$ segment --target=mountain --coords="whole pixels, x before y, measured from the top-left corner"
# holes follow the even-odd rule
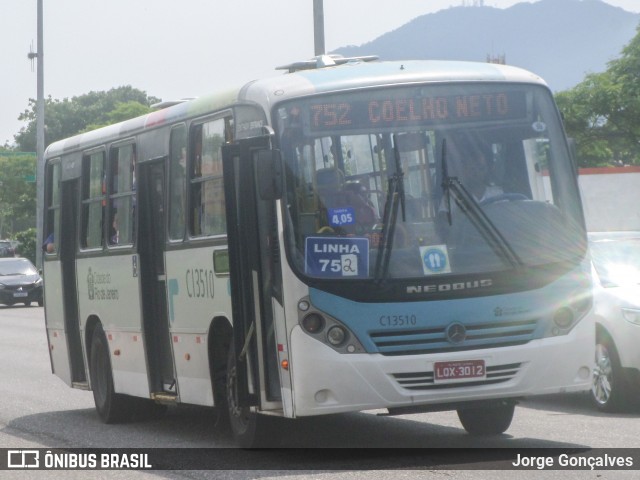
[[[421,16],[399,28],[360,46],[347,46],[332,52],[347,56],[378,55],[382,60],[431,59],[486,61],[488,57],[497,58],[504,56],[506,63],[532,71],[545,79],[553,91],[561,91],[572,87],[583,80],[586,74],[605,71],[609,61],[619,57],[622,49],[635,36],[640,20],[640,14],[631,13],[598,0],[541,0],[535,3],[520,3],[505,9],[483,6],[460,6]]]

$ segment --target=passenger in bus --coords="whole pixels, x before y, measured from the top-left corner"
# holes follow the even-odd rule
[[[355,215],[355,223],[344,227],[347,233],[354,233],[359,234],[370,231],[379,220],[378,213],[373,204],[368,196],[368,192],[365,186],[358,181],[350,181],[345,184],[344,188],[345,204],[353,208]]]
[[[337,226],[329,217],[329,213],[332,209],[345,207],[345,201],[343,189],[344,185],[344,173],[338,168],[329,167],[323,168],[317,171],[315,181],[318,199],[320,230],[325,231],[334,231]]]
[[[54,238],[54,234],[50,233],[47,237],[43,243],[42,248],[44,252],[49,253],[55,253],[56,249]]]
[[[119,234],[118,215],[119,214],[115,213],[113,218],[112,225],[112,229],[110,239],[110,244],[113,245],[117,245],[119,242]]]

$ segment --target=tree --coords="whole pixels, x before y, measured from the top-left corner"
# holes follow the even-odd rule
[[[624,47],[619,58],[609,62],[606,72],[587,75],[585,80],[572,89],[556,94],[556,101],[565,118],[565,126],[569,135],[575,137],[578,145],[578,154],[580,166],[600,166],[613,163],[640,164],[640,25],[636,35],[628,45]]]
[[[36,164],[35,154],[28,154],[4,151],[0,153],[0,238],[12,237],[14,233],[34,225],[36,213],[36,186],[35,182]]]
[[[20,242],[18,249],[18,254],[29,259],[35,266],[36,262],[36,250],[37,246],[36,239],[36,228],[30,228],[21,232],[20,232],[15,235],[15,239]]]
[[[129,86],[121,86],[105,92],[92,92],[69,99],[55,100],[49,96],[45,101],[45,144],[47,145],[58,140],[83,132],[138,116],[151,111],[151,105],[160,101],[158,98],[149,96],[144,92]],[[27,123],[14,138],[20,151],[36,151],[36,103],[35,99],[29,99],[29,108],[22,113],[18,119]]]

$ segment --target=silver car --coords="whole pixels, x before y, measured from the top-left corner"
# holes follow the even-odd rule
[[[14,257],[12,258],[0,258],[0,304],[11,306],[20,303],[26,306],[30,306],[32,302],[37,302],[38,306],[43,306],[43,281],[38,271],[35,267],[27,258]]]
[[[594,312],[596,323],[596,365],[593,378],[592,399],[599,410],[610,412],[621,411],[640,406],[640,232],[609,232],[605,233],[590,233],[589,238],[594,274]]]

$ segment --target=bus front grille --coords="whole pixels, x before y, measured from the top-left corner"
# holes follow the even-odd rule
[[[379,353],[391,356],[463,351],[520,345],[525,344],[535,338],[534,334],[538,323],[536,319],[518,321],[494,322],[471,325],[465,325],[466,333],[464,340],[458,343],[451,343],[447,338],[447,326],[431,328],[389,332],[385,331],[373,332],[370,336]]]
[[[488,366],[486,369],[486,378],[461,382],[439,383],[434,383],[434,371],[391,374],[398,385],[405,389],[414,390],[429,390],[455,388],[459,388],[473,386],[483,386],[505,382],[515,377],[520,369],[522,363],[504,364],[506,365]]]

